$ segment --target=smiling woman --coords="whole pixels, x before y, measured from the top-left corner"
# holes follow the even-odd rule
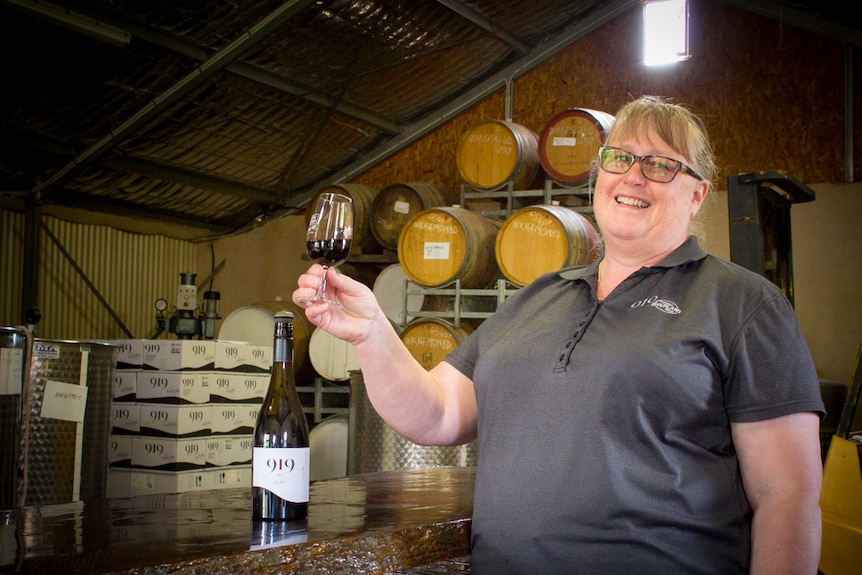
[[[424,366],[405,348],[367,287],[340,274],[328,285],[345,307],[306,309],[310,322],[354,343],[368,396],[376,411],[397,433],[421,445],[455,445],[477,439],[479,457],[471,534],[473,574],[528,574],[541,564],[545,573],[678,573],[740,574],[757,571],[760,564],[775,565],[782,574],[816,572],[820,525],[818,502],[821,475],[818,417],[823,409],[817,374],[790,304],[777,287],[761,276],[704,251],[687,230],[708,194],[715,167],[703,124],[689,110],[655,97],[644,97],[622,107],[609,134],[595,182],[594,213],[606,247],[595,262],[542,274],[514,294],[434,367]],[[320,284],[320,268],[315,266],[299,278],[295,301]]]

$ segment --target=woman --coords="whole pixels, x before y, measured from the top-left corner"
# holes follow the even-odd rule
[[[472,535],[472,570],[478,575],[502,573],[710,573],[816,573],[820,541],[819,491],[822,474],[818,430],[822,404],[813,363],[789,303],[774,285],[756,274],[704,252],[687,231],[707,195],[716,168],[701,120],[685,109],[658,98],[644,97],[622,108],[599,155],[593,209],[604,244],[604,255],[590,266],[546,274],[519,291],[441,363],[427,372],[410,356],[368,289],[341,274],[328,281],[344,308],[315,305],[305,310],[310,322],[354,344],[370,399],[380,414],[395,430],[419,444],[456,444],[479,438]],[[315,265],[299,281],[294,300],[311,293],[320,281],[320,267]]]

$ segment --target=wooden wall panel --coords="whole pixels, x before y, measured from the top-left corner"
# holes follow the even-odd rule
[[[726,175],[759,170],[786,170],[807,183],[845,181],[844,134],[844,48],[833,40],[714,1],[696,0],[691,3],[691,60],[667,68],[647,68],[641,64],[640,10],[634,9],[613,20],[515,81],[513,120],[540,133],[552,116],[569,107],[583,107],[613,113],[628,100],[643,94],[662,95],[687,105],[703,117],[712,139],[721,172],[716,187],[726,188]],[[354,181],[382,188],[393,183],[414,180],[431,181],[458,191],[461,185],[454,159],[459,135],[477,123],[503,117],[505,102],[502,90],[361,175]],[[856,174],[862,159],[862,122],[856,120]],[[856,63],[856,94],[862,92]],[[860,111],[860,96],[856,96],[856,109]]]

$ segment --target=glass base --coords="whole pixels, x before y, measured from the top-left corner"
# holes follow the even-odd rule
[[[317,303],[325,303],[341,307],[342,305],[337,299],[333,299],[329,298],[324,295],[316,295],[309,298],[300,298],[297,300],[299,304],[306,305]]]

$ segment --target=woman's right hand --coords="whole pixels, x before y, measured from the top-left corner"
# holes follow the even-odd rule
[[[323,269],[322,265],[314,264],[298,280],[298,287],[292,295],[294,303],[305,308],[307,317],[310,322],[337,337],[356,345],[368,337],[374,325],[386,317],[372,291],[365,285],[345,275],[338,273],[335,268],[328,268],[326,279],[328,296],[337,298],[341,306],[316,302],[300,302],[301,298],[313,296],[322,279]]]

